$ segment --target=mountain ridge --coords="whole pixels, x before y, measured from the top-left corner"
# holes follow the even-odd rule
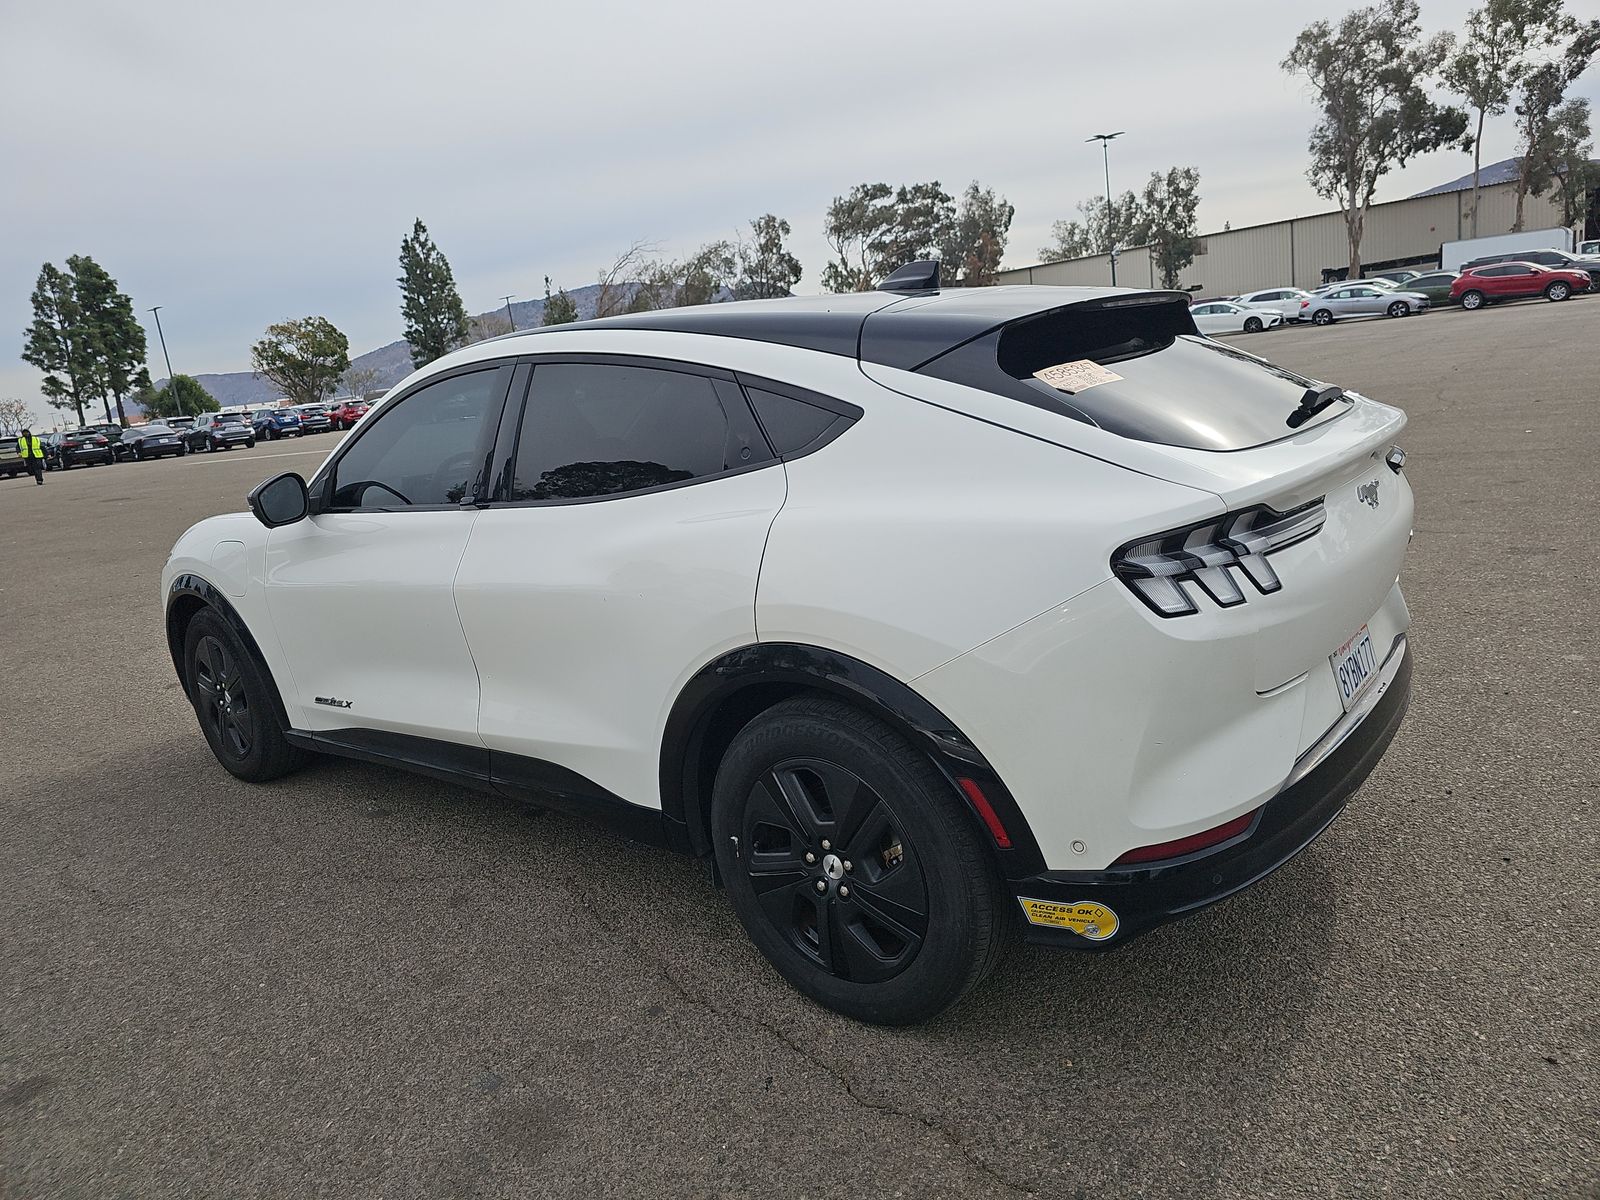
[[[197,374],[193,376],[223,407],[267,403],[280,397],[281,393],[275,385],[247,371]],[[376,387],[389,388],[416,370],[411,358],[409,345],[403,338],[350,359],[353,368],[378,371]],[[542,325],[545,303],[543,298],[511,303],[511,314],[518,331]],[[594,284],[568,292],[577,307],[579,320],[592,319],[601,286]],[[473,324],[496,322],[504,326],[506,309],[502,307],[472,316]],[[167,381],[163,377],[155,386],[164,386]]]

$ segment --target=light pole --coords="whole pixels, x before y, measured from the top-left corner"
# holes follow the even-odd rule
[[[158,329],[158,338],[162,347],[164,359],[168,372],[169,386],[172,390],[173,399],[179,410],[178,415],[183,416],[181,395],[176,388],[175,377],[170,362],[159,317],[159,310],[161,306],[156,306],[149,310],[155,317]]]
[[[516,332],[517,330],[512,312],[511,304],[514,294],[503,296],[510,327],[512,332]]]
[[[1086,142],[1098,141],[1102,144],[1107,202],[1107,251],[1110,263],[1111,279],[1112,286],[1116,286],[1116,248],[1113,241],[1113,211],[1112,196],[1109,175],[1109,162],[1108,149],[1110,141],[1122,135],[1125,131],[1092,135]]]

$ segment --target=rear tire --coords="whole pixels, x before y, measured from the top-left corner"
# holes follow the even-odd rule
[[[1319,309],[1314,311],[1311,318],[1314,324],[1321,326],[1332,325],[1334,318],[1330,310],[1324,309]]]
[[[207,743],[222,766],[237,778],[261,783],[281,776],[301,766],[310,756],[288,742],[274,702],[274,691],[266,672],[227,622],[207,607],[192,617],[185,634],[184,664],[191,700]]]
[[[1260,318],[1254,317],[1247,317],[1243,327],[1245,332],[1252,333],[1261,332],[1265,327],[1263,322]]]
[[[973,819],[932,764],[895,732],[847,704],[826,698],[796,698],[775,706],[752,721],[733,741],[718,770],[710,813],[714,853],[731,901],[754,945],[793,986],[828,1008],[862,1021],[890,1026],[931,1019],[961,999],[990,972],[1005,943],[1006,896]]]
[[[1544,289],[1544,297],[1551,302],[1559,302],[1567,300],[1571,294],[1571,287],[1563,281],[1554,281]]]
[[[1485,307],[1486,297],[1481,291],[1470,290],[1463,293],[1460,298],[1460,302],[1463,308],[1469,311],[1475,311]]]

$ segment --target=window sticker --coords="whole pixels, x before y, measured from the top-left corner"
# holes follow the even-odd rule
[[[1072,361],[1044,368],[1034,373],[1034,377],[1055,389],[1070,394],[1081,392],[1089,388],[1120,380],[1121,376],[1090,360]]]

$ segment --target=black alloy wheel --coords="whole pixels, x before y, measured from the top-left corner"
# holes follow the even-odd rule
[[[883,1024],[906,1024],[931,1018],[958,1001],[988,973],[1003,947],[1008,902],[974,816],[929,759],[889,728],[850,705],[820,696],[784,700],[755,718],[733,740],[718,770],[712,801],[711,832],[718,870],[736,912],[755,945],[791,984],[821,1004],[859,1020]]]
[[[1320,326],[1330,325],[1334,320],[1333,315],[1330,310],[1324,309],[1316,309],[1312,315],[1313,323]]]
[[[1549,284],[1543,292],[1548,301],[1557,302],[1567,300],[1571,293],[1571,287],[1563,281],[1557,280]]]
[[[1408,303],[1404,301],[1396,301],[1390,304],[1387,310],[1389,316],[1395,318],[1406,317],[1410,312],[1410,307]]]
[[[184,632],[184,662],[189,695],[206,740],[221,765],[237,778],[262,783],[290,772],[307,760],[308,753],[290,744],[285,735],[286,721],[269,673],[231,625],[214,610],[204,607],[191,618]]]
[[[768,919],[793,947],[831,976],[870,984],[892,978],[911,964],[926,937],[929,907],[926,884],[915,844],[880,795],[850,768],[818,758],[797,758],[778,763],[755,781],[744,810],[743,861],[749,882]]]
[[[1261,332],[1265,327],[1263,322],[1260,318],[1254,317],[1247,317],[1244,323],[1244,331],[1252,333]]]
[[[254,719],[237,658],[217,637],[208,635],[200,638],[195,650],[193,683],[197,711],[213,746],[241,761],[247,758],[255,740]]]

